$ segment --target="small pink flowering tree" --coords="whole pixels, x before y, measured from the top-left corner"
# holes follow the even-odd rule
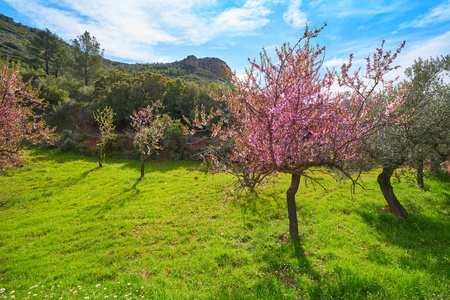
[[[320,74],[325,48],[311,45],[311,40],[317,36],[323,28],[312,30],[306,29],[302,38],[293,48],[286,44],[276,51],[278,58],[274,62],[263,49],[259,62],[251,61],[245,78],[241,80],[234,75],[232,80],[233,90],[225,87],[213,97],[215,101],[224,101],[227,111],[222,113],[227,123],[220,122],[212,129],[213,133],[229,149],[226,154],[210,153],[210,157],[216,170],[232,172],[238,176],[240,184],[251,188],[278,172],[291,174],[292,178],[290,187],[287,191],[287,201],[290,235],[295,240],[299,240],[295,198],[298,189],[301,176],[308,176],[307,172],[311,167],[328,166],[339,170],[356,182],[360,175],[352,176],[352,171],[355,165],[361,165],[365,139],[378,128],[388,123],[390,114],[396,111],[405,99],[403,91],[397,94],[391,93],[392,83],[384,80],[383,76],[394,68],[390,66],[404,44],[393,54],[378,48],[373,56],[367,58],[367,69],[364,78],[357,70],[352,76],[349,72],[352,65],[352,55],[348,63],[343,65],[339,74],[327,70],[324,75]],[[204,114],[194,122],[195,126],[202,126],[209,122]],[[335,92],[334,84],[346,89],[346,92]],[[381,85],[385,86],[382,92],[376,90]]]
[[[0,170],[6,167],[20,164],[21,151],[28,144],[37,144],[45,141],[52,142],[56,139],[53,135],[53,129],[50,129],[36,112],[43,108],[43,100],[38,98],[38,90],[33,89],[29,83],[24,83],[20,74],[18,66],[10,66],[7,62],[0,65]]]
[[[132,122],[131,125],[135,131],[134,136],[134,144],[140,156],[141,164],[141,178],[144,178],[145,162],[162,147],[161,143],[164,131],[167,124],[163,122],[159,111],[161,108],[160,102],[157,102],[152,105],[147,106],[131,116],[130,117]]]

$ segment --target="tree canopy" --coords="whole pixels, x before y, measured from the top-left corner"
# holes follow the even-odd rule
[[[312,46],[311,40],[317,36],[322,29],[306,30],[302,38],[293,48],[287,43],[276,51],[276,61],[269,57],[266,51],[262,50],[259,62],[251,61],[245,78],[241,80],[236,76],[231,80],[235,89],[224,88],[213,99],[225,103],[227,110],[218,114],[228,114],[227,124],[217,124],[212,132],[229,148],[229,152],[224,155],[218,152],[210,153],[213,164],[220,170],[226,169],[237,175],[241,185],[251,187],[264,181],[268,177],[280,172],[292,174],[292,183],[287,193],[291,237],[299,239],[297,225],[295,198],[301,176],[308,176],[307,172],[311,167],[326,166],[336,168],[349,177],[356,162],[362,163],[364,154],[363,147],[365,140],[380,127],[390,122],[390,115],[395,112],[406,99],[404,86],[399,93],[392,93],[392,83],[383,79],[384,75],[395,68],[391,64],[405,44],[401,44],[395,53],[378,48],[374,54],[366,58],[367,66],[365,75],[357,71],[352,76],[348,74],[352,66],[352,55],[347,64],[343,65],[340,73],[326,72],[322,76],[320,69],[323,63],[324,47]],[[333,88],[334,84],[347,89],[346,93],[336,92]],[[377,87],[383,85],[384,89],[382,93],[376,93]],[[196,123],[201,126],[201,119]]]
[[[89,32],[85,31],[83,34],[72,40],[73,52],[73,60],[74,58],[73,67],[74,75],[75,77],[83,80],[87,87],[91,81],[98,79],[102,71],[103,51],[100,46],[95,37],[91,37]]]

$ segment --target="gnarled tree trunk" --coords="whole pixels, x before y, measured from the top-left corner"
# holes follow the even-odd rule
[[[292,174],[291,184],[287,191],[287,203],[289,222],[289,229],[291,237],[296,241],[300,241],[299,237],[298,228],[297,214],[296,209],[295,196],[298,190],[301,176],[300,174]]]
[[[399,219],[405,218],[409,215],[406,210],[400,203],[396,197],[393,190],[390,179],[394,171],[394,167],[384,167],[382,173],[378,176],[377,180],[379,184],[381,190],[385,198],[389,205],[382,210],[390,211]]]

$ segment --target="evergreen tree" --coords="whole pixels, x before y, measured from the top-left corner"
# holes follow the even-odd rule
[[[34,60],[34,62],[40,65],[43,63],[46,75],[50,75],[50,69],[52,62],[56,60],[56,57],[63,47],[62,43],[56,34],[53,34],[48,28],[44,31],[38,31],[35,36],[31,39],[29,51],[31,56]]]
[[[91,37],[89,32],[85,31],[83,35],[78,36],[76,39],[72,40],[73,52],[73,71],[76,78],[84,80],[85,85],[88,86],[90,82],[94,81],[96,79],[100,76],[102,69],[103,53],[104,49],[100,49],[100,45],[97,41],[95,37]]]

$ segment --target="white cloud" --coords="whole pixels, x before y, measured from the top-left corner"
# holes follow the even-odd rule
[[[435,7],[429,12],[412,21],[411,23],[405,23],[400,26],[401,28],[412,27],[427,27],[427,26],[444,22],[450,21],[450,0],[439,5]]]
[[[449,55],[450,43],[450,30],[445,33],[430,39],[424,39],[416,41],[412,44],[407,43],[405,47],[392,64],[392,66],[400,65],[400,68],[392,71],[386,75],[385,79],[392,80],[398,77],[401,80],[407,79],[404,74],[405,69],[413,65],[415,60],[416,60],[420,57],[426,59],[433,57]],[[369,53],[371,56],[379,45],[372,47],[365,47],[355,52],[352,70],[354,71],[359,68],[361,68],[361,74],[365,73],[366,63],[365,58]],[[342,64],[348,62],[348,54],[351,50],[347,50],[344,55],[344,51],[340,51],[340,52],[324,62],[324,66],[338,70]],[[391,49],[394,53],[397,47],[396,41],[387,41],[384,47],[385,51]],[[353,43],[366,44],[366,41],[356,41]],[[345,47],[343,48],[347,49],[350,47]]]
[[[304,27],[307,22],[306,14],[300,10],[301,4],[302,4],[302,0],[290,0],[288,10],[284,13],[283,17],[286,23],[295,28],[300,28]]]
[[[217,2],[208,0],[169,0],[159,1],[137,0],[38,0],[34,1],[20,0],[5,0],[15,9],[35,22],[35,26],[41,28],[48,28],[67,41],[81,34],[86,30],[96,37],[102,48],[106,48],[106,55],[120,59],[150,62],[155,61],[168,61],[174,59],[163,55],[159,54],[155,46],[163,43],[175,45],[199,45],[207,42],[220,35],[227,35],[232,36],[252,34],[269,22],[268,16],[271,12],[270,8],[270,1],[256,0],[249,0],[239,7],[231,7],[221,11]]]
[[[340,68],[343,64],[348,62],[348,58],[347,60],[343,59],[335,58],[336,59],[327,60],[324,62],[324,66],[331,69],[332,68]]]
[[[407,46],[395,62],[396,65],[400,65],[400,68],[394,71],[390,74],[388,78],[392,79],[398,76],[402,79],[406,78],[404,75],[405,69],[413,65],[414,61],[420,57],[424,59],[428,59],[431,57],[435,58],[435,57],[443,55],[449,55],[450,43],[450,31],[448,31],[442,35],[432,38],[428,40],[424,40],[418,41],[409,47]]]

